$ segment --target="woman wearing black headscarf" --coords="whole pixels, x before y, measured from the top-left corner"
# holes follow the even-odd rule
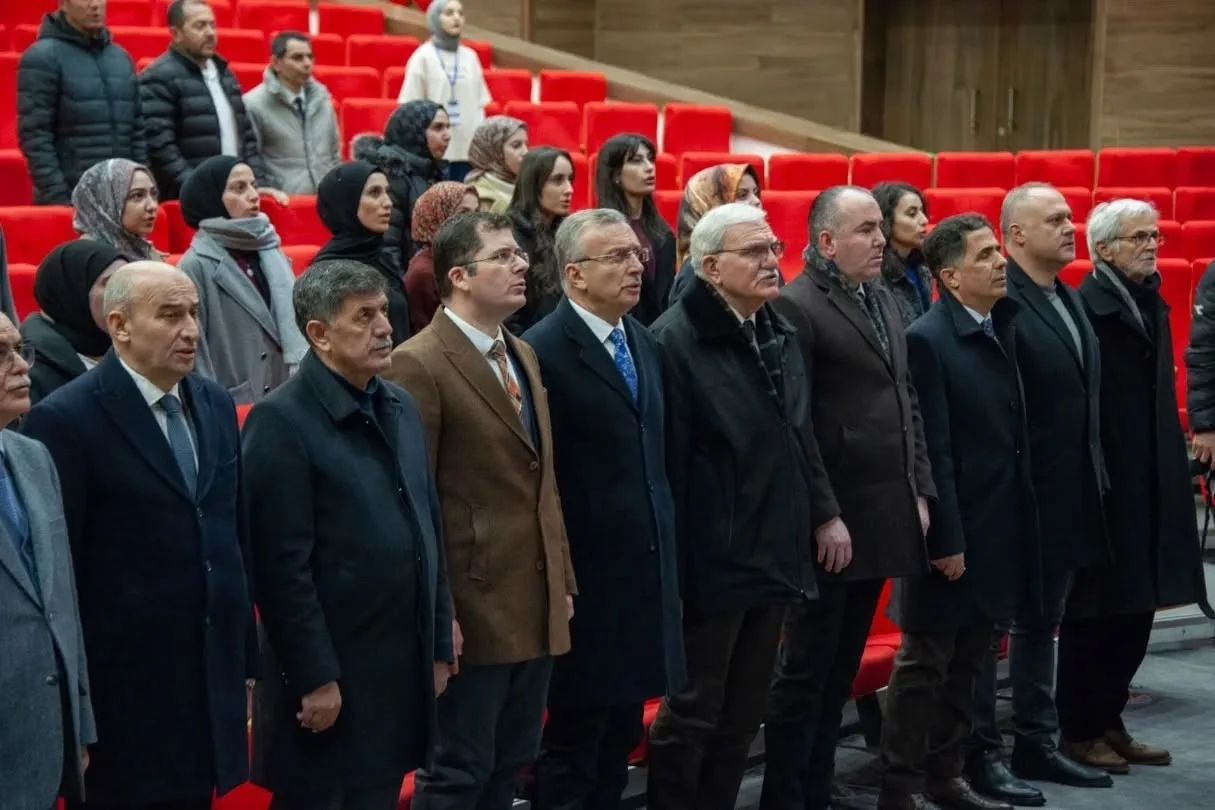
[[[320,220],[334,235],[313,258],[312,263],[338,259],[358,262],[373,268],[385,277],[388,300],[388,315],[393,331],[393,345],[399,345],[411,336],[409,309],[403,274],[385,247],[385,236],[395,211],[386,175],[367,162],[355,161],[341,164],[325,175],[318,187],[317,209]]]
[[[34,345],[35,359],[29,373],[31,382],[30,401],[36,403],[97,364],[112,344],[106,328],[102,302],[105,286],[113,272],[128,261],[109,245],[95,240],[75,240],[57,246],[42,260],[35,277],[34,296],[41,311],[28,315],[19,328],[23,341]]]

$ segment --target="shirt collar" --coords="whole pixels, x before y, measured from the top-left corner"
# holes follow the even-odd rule
[[[443,311],[470,341],[480,354],[487,355],[496,341],[501,340],[505,342],[502,335],[501,327],[499,327],[496,335],[492,337],[486,334],[457,315],[450,309],[445,307]]]
[[[145,400],[149,407],[157,405],[164,396],[172,395],[181,400],[180,393],[180,383],[175,383],[167,393],[142,375],[137,372],[120,357],[119,361],[123,369],[130,375],[141,395]]]
[[[576,313],[580,316],[597,339],[602,343],[606,343],[609,339],[614,330],[622,326],[619,321],[614,325],[607,322],[598,316],[578,304],[571,299],[567,299]]]
[[[968,306],[963,305],[964,310],[971,315],[977,322],[981,324],[988,319],[989,316],[982,315],[977,311]]]

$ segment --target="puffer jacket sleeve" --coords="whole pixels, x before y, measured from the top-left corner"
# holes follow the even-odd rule
[[[176,123],[178,103],[173,85],[172,64],[158,61],[155,65],[150,66],[139,74],[139,96],[148,156],[159,186],[161,197],[165,199],[176,199],[191,168],[178,145],[176,135]]]
[[[1187,412],[1190,428],[1196,433],[1215,431],[1215,262],[1206,268],[1195,291],[1189,344],[1184,354],[1184,359],[1187,371]]]
[[[142,105],[141,94],[137,86],[134,101],[134,119],[132,123],[132,138],[131,142],[132,158],[135,162],[145,166],[149,166],[149,155]]]
[[[34,189],[34,201],[39,204],[70,205],[71,191],[55,144],[59,99],[62,89],[63,77],[53,44],[48,42],[35,44],[26,50],[19,63],[17,74],[17,105],[19,146],[27,161]]]

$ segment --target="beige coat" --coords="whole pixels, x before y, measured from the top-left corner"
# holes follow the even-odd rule
[[[444,158],[449,161],[467,161],[470,141],[475,130],[484,119],[484,107],[493,100],[484,78],[477,53],[466,46],[461,45],[454,60],[449,52],[439,53],[430,41],[420,46],[408,60],[405,78],[398,99],[401,104],[418,99],[427,99],[447,107],[453,96],[458,103],[460,114],[459,123],[452,126],[450,143]],[[454,63],[456,77],[454,92],[450,80]]]

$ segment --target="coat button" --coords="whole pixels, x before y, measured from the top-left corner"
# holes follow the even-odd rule
[[[263,387],[263,393],[269,393],[271,389],[270,386],[267,385]]]
[[[213,568],[211,563],[208,559],[204,564],[204,568],[207,573],[212,573]]]
[[[197,515],[200,519],[204,517],[204,513],[202,509],[200,507],[197,511]]]
[[[545,564],[543,560],[541,560],[536,562],[536,570],[539,572],[543,572],[545,569]]]
[[[539,467],[538,461],[534,460],[529,462],[528,467],[529,471],[537,471]]]
[[[59,682],[59,677],[55,674],[51,674],[46,677],[45,681],[46,685],[53,687],[58,686]]]
[[[47,619],[50,621],[54,621],[56,618],[56,614],[52,611],[47,613]]]
[[[267,359],[268,355],[266,352],[262,352],[260,356],[260,359],[265,360]]]

